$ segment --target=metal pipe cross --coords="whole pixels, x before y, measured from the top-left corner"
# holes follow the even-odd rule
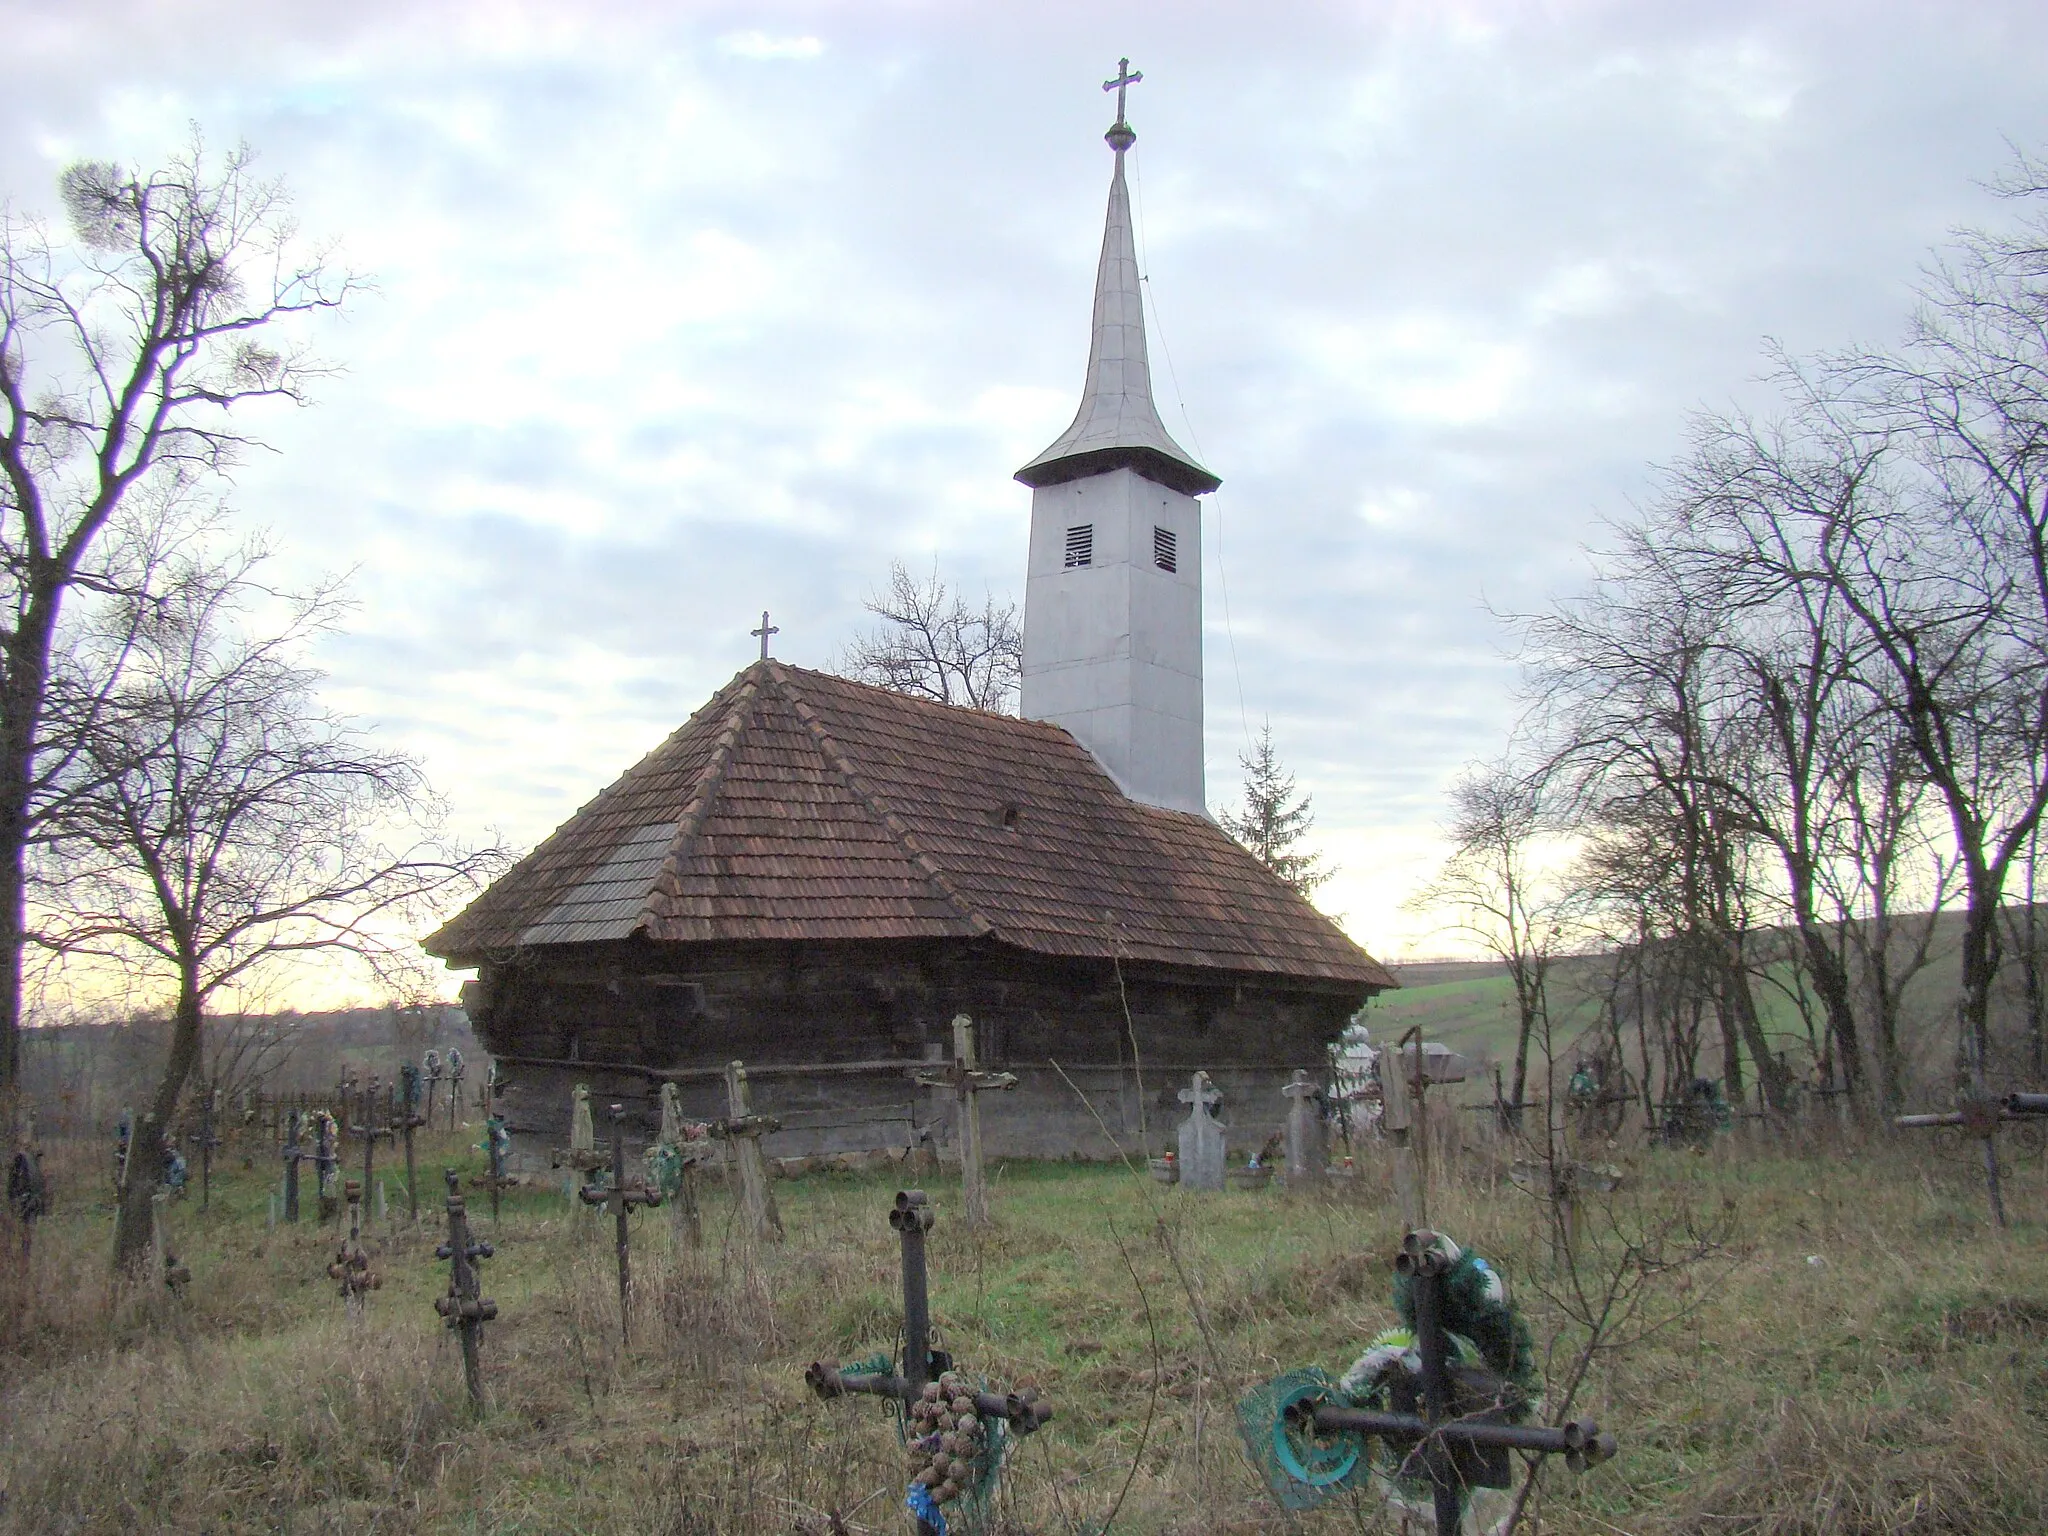
[[[1510,1480],[1509,1452],[1562,1455],[1572,1470],[1582,1471],[1617,1454],[1616,1438],[1585,1417],[1555,1427],[1509,1422],[1527,1407],[1513,1387],[1478,1367],[1452,1365],[1450,1342],[1443,1324],[1446,1300],[1443,1280],[1452,1265],[1430,1231],[1408,1233],[1394,1266],[1413,1286],[1416,1346],[1420,1358],[1419,1411],[1391,1411],[1353,1408],[1317,1395],[1305,1396],[1288,1405],[1286,1417],[1296,1432],[1319,1439],[1346,1436],[1380,1440],[1403,1456],[1398,1476],[1420,1473],[1430,1485],[1436,1530],[1443,1536],[1459,1531],[1465,1494],[1473,1487],[1506,1487]]]
[[[299,1164],[306,1155],[301,1140],[301,1112],[293,1107],[286,1115],[286,1138],[281,1154],[284,1165],[284,1221],[295,1224],[299,1219]]]
[[[363,1141],[363,1162],[361,1185],[365,1198],[374,1185],[374,1154],[377,1141],[381,1139],[396,1139],[398,1132],[387,1120],[378,1125],[376,1112],[381,1106],[380,1080],[376,1075],[371,1075],[362,1091],[358,1103],[359,1121],[347,1128]]]
[[[381,1287],[381,1275],[373,1270],[361,1240],[363,1188],[355,1179],[345,1183],[345,1197],[349,1218],[349,1229],[333,1263],[327,1267],[330,1277],[340,1282],[340,1291],[350,1316],[359,1318],[363,1315],[366,1292]]]
[[[485,1406],[481,1379],[479,1350],[482,1324],[498,1317],[496,1302],[482,1296],[476,1261],[494,1256],[491,1243],[470,1240],[464,1198],[461,1194],[457,1169],[444,1169],[447,1190],[446,1207],[449,1227],[447,1240],[438,1246],[435,1255],[451,1264],[448,1292],[433,1303],[448,1327],[459,1332],[466,1388],[473,1408],[481,1414]]]
[[[842,1370],[836,1361],[816,1360],[805,1371],[805,1381],[825,1401],[849,1394],[873,1395],[899,1403],[917,1430],[935,1422],[943,1433],[913,1436],[909,1448],[923,1462],[912,1491],[926,1495],[934,1518],[919,1513],[919,1536],[945,1529],[935,1509],[968,1486],[955,1477],[954,1459],[962,1457],[962,1433],[972,1436],[976,1426],[997,1420],[1018,1436],[1034,1432],[1053,1417],[1053,1410],[1030,1386],[1005,1394],[970,1389],[954,1372],[951,1356],[931,1348],[925,1237],[934,1224],[935,1212],[923,1190],[898,1191],[887,1220],[900,1238],[904,1303],[904,1353],[898,1371]],[[970,1482],[987,1470],[988,1442],[983,1438],[975,1455],[965,1457]]]
[[[1899,1129],[1955,1129],[1981,1142],[1989,1205],[1995,1224],[2001,1228],[2008,1225],[1998,1172],[1997,1135],[2003,1125],[2018,1122],[2038,1124],[2048,1120],[2048,1093],[2014,1092],[2000,1098],[1978,1097],[1960,1098],[1956,1111],[1898,1116],[1892,1122]]]
[[[594,1182],[579,1189],[579,1197],[586,1205],[605,1207],[615,1218],[622,1344],[630,1344],[631,1273],[630,1268],[630,1214],[635,1208],[660,1206],[662,1198],[659,1190],[649,1185],[627,1186],[625,1174],[626,1163],[624,1134],[625,1108],[620,1102],[610,1105],[611,1133],[611,1168],[609,1186]]]

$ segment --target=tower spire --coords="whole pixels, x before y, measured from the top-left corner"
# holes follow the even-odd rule
[[[1116,78],[1104,82],[1103,89],[1117,91],[1118,117],[1104,137],[1114,152],[1114,167],[1095,291],[1089,363],[1082,401],[1071,426],[1050,446],[1016,473],[1015,479],[1035,489],[1126,466],[1142,476],[1188,495],[1216,490],[1221,482],[1173,440],[1160,419],[1152,394],[1140,285],[1123,158],[1137,137],[1125,118],[1125,97],[1128,86],[1143,79],[1123,59]]]

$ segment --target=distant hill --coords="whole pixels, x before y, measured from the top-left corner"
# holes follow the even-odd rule
[[[1513,992],[1505,965],[1497,960],[1424,960],[1388,966],[1402,988],[1379,996],[1368,1006],[1363,1021],[1375,1041],[1393,1040],[1412,1027],[1479,1061],[1486,1095],[1491,1095],[1491,1063],[1512,1061],[1517,1031]],[[1907,991],[1902,1020],[1910,1074],[1939,1099],[1953,1048],[1953,1010],[1962,919],[1955,911],[1933,914],[1928,964]],[[1581,1034],[1599,1026],[1613,959],[1609,953],[1561,957],[1553,963],[1550,987],[1553,1049],[1563,1059]],[[1801,994],[1795,967],[1784,961],[1766,966],[1756,995],[1768,1035],[1802,1073],[1810,1066],[1809,1029],[1820,1030],[1818,1002]],[[2028,1079],[2023,969],[2010,942],[1994,994],[1995,1080],[2013,1086],[2037,1086]],[[1788,954],[1797,936],[1789,929],[1759,930],[1752,938],[1759,954]],[[1917,941],[1928,914],[1910,914],[1897,919],[1900,950]],[[1719,1073],[1718,1037],[1702,1053],[1703,1071]],[[2048,939],[2048,904],[2033,909]],[[1633,1069],[1640,1069],[1631,1029],[1626,1030]],[[1481,1082],[1475,1078],[1466,1093],[1480,1098]]]

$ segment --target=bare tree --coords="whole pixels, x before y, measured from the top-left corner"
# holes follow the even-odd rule
[[[883,624],[852,639],[837,664],[842,676],[905,694],[996,712],[1011,712],[1021,669],[1022,635],[1015,604],[986,595],[978,610],[943,583],[935,572],[920,586],[900,562],[892,562],[888,591],[871,594],[864,607]]]
[[[98,709],[55,809],[39,863],[38,939],[72,964],[134,968],[174,986],[171,1039],[151,1107],[154,1127],[167,1131],[202,1049],[208,1004],[225,989],[254,984],[294,957],[349,955],[380,972],[409,961],[411,931],[450,899],[466,894],[501,861],[495,850],[478,853],[449,845],[439,834],[441,813],[412,760],[375,747],[355,724],[321,707],[303,648],[342,611],[332,590],[284,599],[253,586],[249,560],[232,558],[141,598],[143,619],[119,611],[107,621],[122,648],[121,676]],[[129,1268],[148,1251],[150,1195],[161,1174],[158,1138],[137,1135],[117,1230],[116,1264]],[[282,610],[266,631],[248,611],[263,606]]]
[[[1307,898],[1336,872],[1325,865],[1321,854],[1301,846],[1314,824],[1311,795],[1297,795],[1296,779],[1283,766],[1273,745],[1270,722],[1264,722],[1258,739],[1240,755],[1239,762],[1245,776],[1239,810],[1218,812],[1218,823],[1276,876]]]
[[[73,165],[61,182],[74,240],[60,244],[40,223],[7,215],[0,223],[0,643],[0,1102],[11,1096],[18,1072],[28,865],[52,658],[68,593],[97,581],[118,511],[137,493],[193,484],[223,473],[252,442],[241,418],[261,399],[303,402],[307,383],[322,370],[300,346],[271,338],[295,317],[340,306],[358,283],[299,242],[281,185],[256,178],[246,147],[209,164],[196,134],[189,148],[161,170],[143,174],[100,162]]]
[[[1562,830],[1550,801],[1546,771],[1526,773],[1503,761],[1469,768],[1452,789],[1451,852],[1435,881],[1414,901],[1417,907],[1455,912],[1458,929],[1501,960],[1508,972],[1517,1010],[1517,1042],[1508,1112],[1518,1125],[1526,1099],[1531,1041],[1549,1018],[1548,986],[1550,969],[1571,924],[1575,893],[1561,871],[1543,866],[1548,843]]]

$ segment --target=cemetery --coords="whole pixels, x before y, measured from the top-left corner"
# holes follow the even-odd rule
[[[2040,511],[2041,397],[1984,399],[2037,371],[2048,220],[1960,237],[1908,339],[1922,373],[1874,353],[1785,362],[1807,416],[1790,426],[1707,419],[1588,597],[1524,622],[1526,735],[1448,783],[1442,872],[1410,898],[1478,957],[1382,964],[1328,906],[1308,808],[1236,678],[1244,800],[1214,808],[1204,640],[1219,613],[1235,660],[1215,474],[1155,398],[1130,58],[1118,60],[1084,383],[1071,423],[1019,468],[1023,603],[972,608],[893,564],[896,632],[812,667],[778,657],[766,608],[745,649],[663,571],[649,600],[613,568],[543,625],[494,615],[594,703],[554,715],[521,691],[536,657],[461,614],[472,755],[466,786],[523,773],[527,843],[468,842],[416,756],[321,703],[321,651],[352,610],[341,583],[290,593],[258,583],[266,539],[215,549],[237,513],[184,506],[258,440],[217,422],[337,370],[254,333],[340,306],[365,282],[297,249],[280,190],[201,150],[146,185],[97,160],[62,173],[78,258],[9,213],[0,260],[0,511],[24,524],[1,674],[7,1200],[0,1222],[0,1532],[642,1532],[662,1536],[1162,1536],[1297,1532],[1400,1536],[1915,1536],[2048,1531],[2048,956],[2035,870],[2048,793],[2048,518]],[[641,604],[692,629],[688,665],[588,666],[571,610]],[[1370,568],[1360,614],[1414,585],[1408,553],[1339,551],[1326,487],[1288,579]],[[1416,649],[1368,688],[1345,754],[1441,685]],[[735,68],[826,58],[821,40],[734,32],[713,50]],[[346,1002],[329,1029],[254,1002],[312,977]],[[482,581],[509,525],[486,507],[448,570]],[[1276,417],[1344,389],[1245,372]],[[20,383],[67,345],[89,360],[68,394]],[[140,327],[143,364],[113,387],[113,317]],[[693,519],[753,534],[753,485]],[[1373,436],[1350,422],[1275,455],[1321,457]],[[2048,196],[2048,166],[2021,158],[2008,198]],[[828,569],[820,545],[792,543],[771,565]],[[559,759],[509,747],[540,716]],[[422,680],[417,729],[456,712]],[[1354,848],[1413,831],[1353,820]],[[731,587],[748,563],[697,558]],[[635,740],[630,767],[584,756]],[[1050,399],[998,379],[989,400]]]
[[[1196,1074],[1175,1091],[1181,1117],[1108,1162],[979,1161],[965,1139],[872,1171],[783,1173],[734,1063],[735,1117],[637,1129],[622,1105],[601,1106],[553,1175],[505,1176],[502,1120],[468,1113],[414,1134],[427,1182],[414,1217],[365,1079],[347,1116],[295,1106],[220,1127],[211,1188],[161,1198],[157,1290],[50,1286],[105,1250],[113,1196],[102,1143],[44,1140],[35,1163],[48,1193],[7,1291],[3,1511],[39,1510],[37,1528],[194,1530],[336,1528],[744,1531],[1463,1530],[1643,1531],[2022,1529],[2048,1506],[2037,1478],[2048,1307],[2039,1243],[2048,1226],[2048,1178],[2032,1099],[2005,1107],[2007,1227],[1984,1208],[1975,1133],[1959,1120],[1845,1148],[1829,1123],[1731,1130],[1696,1150],[1631,1127],[1591,1148],[1559,1135],[1559,1160],[1455,1107],[1447,1053],[1384,1050],[1382,1125],[1367,1133],[1294,1084],[1249,1103]],[[934,1091],[968,1097],[994,1087],[960,1059]],[[1848,1513],[1825,1525],[1783,1519],[1786,1499]],[[1236,1179],[1261,1155],[1275,1159],[1270,1180]],[[288,1196],[309,1161],[297,1219]]]

